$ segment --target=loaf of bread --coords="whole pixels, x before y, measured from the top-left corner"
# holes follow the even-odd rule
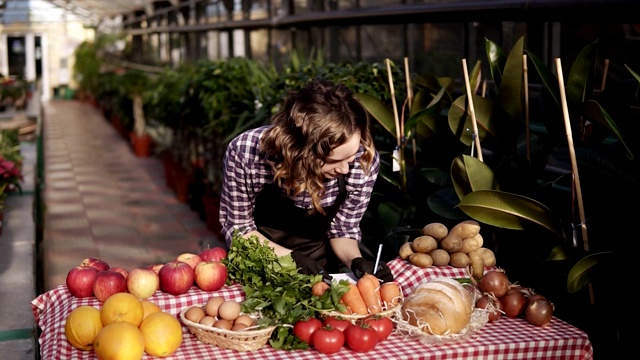
[[[404,320],[428,334],[437,335],[457,334],[469,324],[474,304],[471,294],[456,280],[442,277],[434,279],[418,286],[405,300],[402,307],[402,313]]]

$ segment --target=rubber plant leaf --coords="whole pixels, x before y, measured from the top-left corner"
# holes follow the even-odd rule
[[[454,220],[464,218],[467,216],[459,209],[455,207],[460,201],[452,187],[448,187],[437,190],[428,196],[427,203],[430,210],[441,217]]]
[[[467,112],[467,96],[463,95],[456,99],[451,106],[448,112],[448,116],[449,126],[452,132],[467,146],[471,146],[473,139],[473,127],[470,113]],[[476,115],[476,121],[478,129],[478,135],[481,141],[485,138],[491,126],[491,116],[494,104],[490,100],[473,94],[474,107]]]
[[[557,78],[550,70],[542,61],[538,56],[531,52],[527,52],[528,56],[541,79],[544,84],[549,91],[556,104],[559,108],[561,105],[561,100],[559,86]]]
[[[581,103],[586,100],[587,94],[591,94],[595,75],[595,68],[598,50],[598,43],[597,40],[583,48],[571,67],[566,83],[566,90],[567,100],[569,104],[576,104]]]
[[[397,177],[396,173],[391,170],[391,165],[387,165],[389,166],[381,166],[380,169],[379,176],[385,180],[399,189],[401,189],[401,186],[397,178]]]
[[[604,265],[607,263],[612,262],[615,254],[614,252],[603,252],[599,253],[595,253],[587,256],[579,260],[570,270],[567,279],[567,289],[569,293],[574,293],[580,290],[590,282],[590,276],[600,265]]]
[[[502,75],[502,80],[500,84],[498,96],[496,102],[512,119],[516,119],[520,117],[522,105],[523,81],[523,51],[524,35],[515,43],[507,59]]]
[[[559,237],[562,238],[562,232],[559,221],[555,215],[543,204],[535,200],[516,194],[492,190],[480,190],[470,193],[462,198],[457,207],[461,209],[464,213],[480,222],[498,227],[516,230],[525,230],[531,225],[537,225],[547,229]]]
[[[425,168],[427,167],[419,169],[419,174],[426,179],[431,183],[441,186],[447,186],[451,185],[451,179],[450,172],[439,168]]]
[[[414,211],[414,207],[410,206],[405,207],[401,207],[393,202],[382,202],[378,207],[378,213],[380,218],[386,234],[390,233],[393,229],[399,226],[404,226],[408,219],[412,217]]]
[[[565,251],[562,246],[555,246],[551,251],[548,257],[547,258],[548,261],[555,261],[565,260],[569,259]]]
[[[477,92],[481,82],[481,62],[479,59],[474,66],[470,75],[470,86],[472,90],[472,94],[477,94]]]
[[[463,154],[454,158],[451,167],[451,176],[454,189],[460,200],[470,193],[479,190],[500,190],[491,168],[483,162],[476,158],[468,155]]]
[[[356,93],[354,96],[365,108],[378,122],[381,126],[389,132],[395,139],[396,133],[394,116],[390,109],[386,107],[384,103],[377,98],[371,95],[367,94],[360,93]]]
[[[485,37],[485,47],[489,64],[491,75],[494,82],[498,88],[501,84],[502,76],[502,70],[506,61],[506,56],[502,49],[495,43]]]
[[[583,116],[593,121],[594,120],[601,124],[610,130],[620,141],[627,151],[627,156],[630,160],[634,160],[634,156],[629,148],[622,138],[622,134],[613,120],[607,112],[597,101],[591,100],[587,100],[582,104],[581,113]]]
[[[429,127],[432,131],[437,133],[437,127],[435,123],[436,119],[433,115],[434,115],[440,112],[440,106],[438,104],[441,100],[446,90],[443,86],[438,93],[433,98],[430,103],[423,108],[419,110],[415,110],[416,107],[412,107],[412,114],[409,118],[405,124],[405,132],[407,132],[414,128],[418,122],[421,122]],[[408,139],[409,132],[404,135]]]
[[[627,65],[625,63],[625,66],[627,69],[635,79],[639,82],[640,82],[640,76]],[[635,95],[638,96],[638,90],[637,88]]]

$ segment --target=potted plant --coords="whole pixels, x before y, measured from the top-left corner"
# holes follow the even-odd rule
[[[145,72],[135,69],[129,69],[121,76],[121,85],[125,95],[132,101],[132,106],[133,128],[130,137],[134,152],[137,156],[144,157],[150,156],[151,152],[152,140],[151,136],[147,133],[145,116],[144,111],[144,100],[143,95],[148,88],[150,83],[150,78]]]

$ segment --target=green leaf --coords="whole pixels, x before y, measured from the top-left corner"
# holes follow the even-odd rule
[[[365,108],[378,122],[381,126],[385,129],[395,138],[397,137],[395,124],[395,120],[394,115],[391,110],[384,105],[384,103],[377,98],[371,95],[367,94],[358,93],[354,95],[356,98]]]
[[[492,190],[480,190],[471,193],[462,198],[457,207],[461,209],[464,213],[478,221],[484,223],[498,227],[516,230],[524,230],[531,225],[537,225],[547,229],[559,237],[562,238],[562,232],[558,218],[543,204],[535,200],[520,195]]]
[[[454,188],[457,195],[461,199],[471,192],[482,190],[499,190],[498,185],[493,173],[492,169],[483,162],[476,158],[468,155],[461,155],[454,158],[451,167],[451,176]]]
[[[456,99],[451,106],[448,113],[449,126],[451,130],[466,146],[470,146],[473,142],[473,126],[470,112],[467,111],[467,96],[463,95]],[[486,137],[490,124],[490,116],[493,111],[493,102],[483,97],[474,95],[473,98],[476,117],[476,123],[478,130],[478,135],[481,141]]]
[[[485,39],[485,47],[489,64],[491,75],[494,82],[498,87],[501,85],[502,79],[502,74],[501,72],[506,61],[506,57],[503,51],[497,44],[486,38]]]
[[[549,91],[552,97],[555,101],[556,105],[561,106],[561,99],[559,87],[558,80],[548,67],[544,64],[540,58],[531,52],[527,52],[528,56],[538,73],[542,81],[546,87]]]
[[[422,168],[419,170],[419,174],[432,183],[441,186],[447,186],[451,185],[451,179],[450,172],[439,168]]]
[[[627,151],[627,156],[630,160],[634,160],[634,156],[629,148],[622,138],[622,134],[613,120],[607,112],[597,101],[591,100],[587,100],[582,104],[581,113],[582,115],[591,120],[594,120],[601,124],[610,130],[620,141]]]
[[[566,83],[566,90],[567,102],[570,104],[576,104],[581,103],[586,100],[587,94],[591,94],[595,75],[595,66],[597,58],[598,42],[596,39],[596,41],[582,49],[582,50],[572,65]]]
[[[580,290],[590,282],[590,276],[599,266],[609,262],[614,258],[614,252],[602,252],[589,255],[579,260],[570,270],[567,279],[567,289],[569,293],[574,293]]]
[[[511,118],[516,119],[520,116],[522,107],[523,77],[523,51],[524,35],[514,45],[507,59],[503,72],[498,95],[497,103]]]
[[[547,258],[548,261],[553,261],[564,260],[568,259],[568,255],[567,255],[562,247],[563,246],[555,246],[551,251],[548,257]]]
[[[467,216],[455,207],[460,202],[452,186],[446,188],[440,189],[429,195],[427,202],[430,210],[436,214],[445,218],[454,220],[464,218]]]

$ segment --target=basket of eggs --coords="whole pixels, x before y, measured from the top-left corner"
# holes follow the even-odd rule
[[[195,305],[184,309],[180,312],[180,319],[196,337],[199,341],[219,347],[239,351],[256,351],[266,344],[276,326],[264,326],[257,323],[260,317],[252,314],[242,314],[241,309],[241,304],[233,300],[226,300],[222,297],[213,296],[202,306]]]

